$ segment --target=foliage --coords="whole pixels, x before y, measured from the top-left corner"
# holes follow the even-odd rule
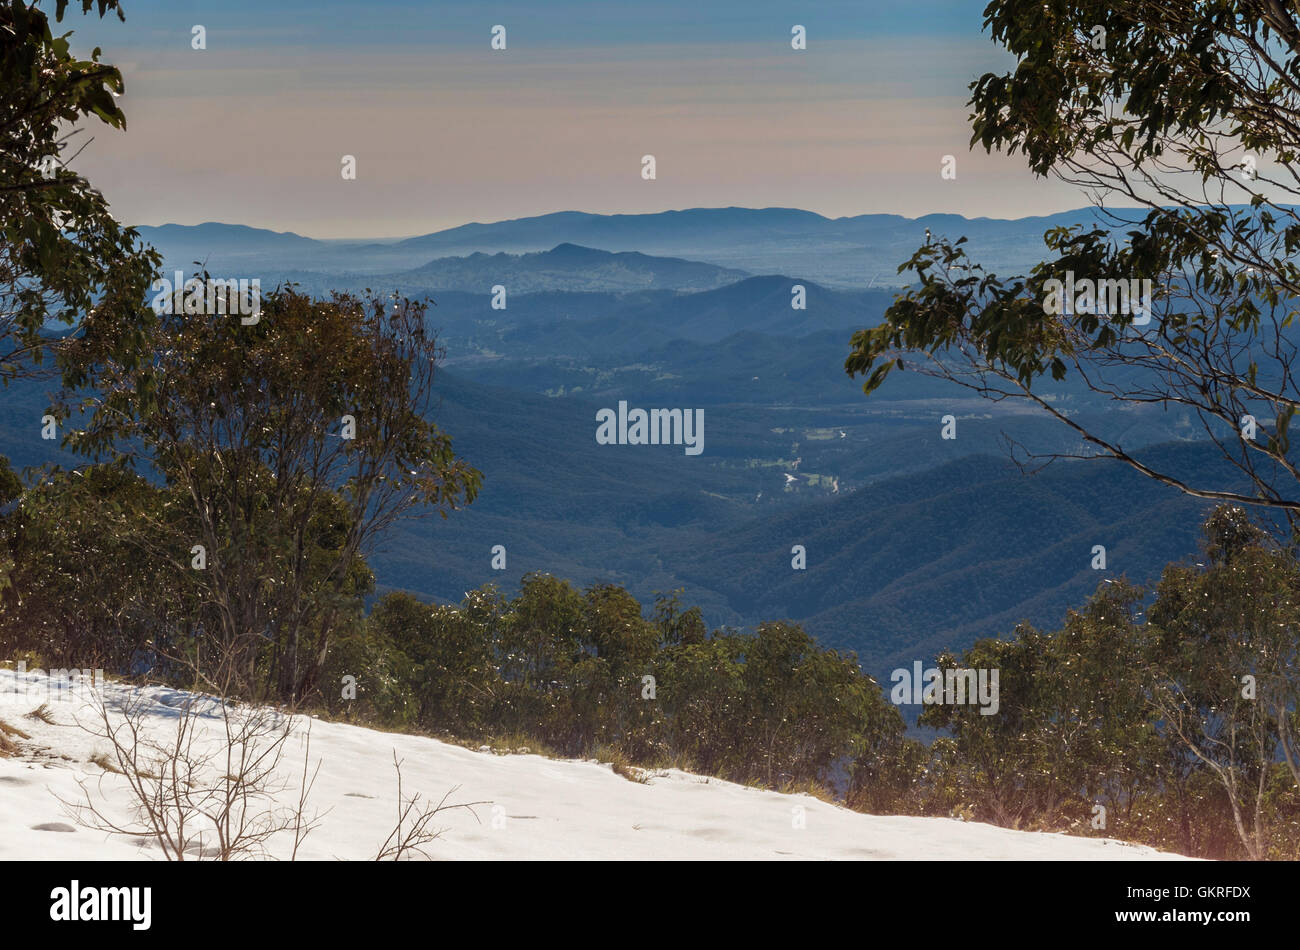
[[[920,721],[949,732],[932,745],[929,770],[913,802],[922,812],[945,813],[955,808],[1010,827],[1067,829],[1118,836],[1205,857],[1294,858],[1299,854],[1300,777],[1296,773],[1295,725],[1300,702],[1300,612],[1300,565],[1236,509],[1221,507],[1205,522],[1206,556],[1201,564],[1170,564],[1153,592],[1106,580],[1083,610],[1070,613],[1062,629],[1047,635],[1024,625],[1011,640],[983,640],[959,657],[940,657],[941,668],[999,669],[1001,701],[997,715],[985,716],[974,706],[932,705]],[[1141,623],[1142,605],[1150,598],[1146,621]]]
[[[668,763],[774,787],[803,782],[831,782],[838,768],[883,750],[902,735],[902,719],[851,657],[822,649],[795,624],[764,624],[753,636],[718,630],[706,637],[682,636],[698,612],[681,609],[675,595],[659,597],[653,612],[659,623],[644,619],[641,606],[621,588],[601,583],[581,592],[547,574],[526,576],[519,596],[506,602],[491,587],[469,593],[459,607],[423,604],[406,594],[388,594],[373,607],[364,628],[341,646],[354,666],[331,665],[331,674],[356,676],[358,690],[355,704],[323,693],[321,699],[332,710],[367,714],[391,725],[416,726],[465,738],[521,735],[566,755],[593,755],[638,764]]]
[[[968,255],[965,241],[936,236],[899,269],[915,271],[919,284],[899,296],[879,325],[856,332],[844,367],[874,392],[891,372],[904,367],[950,380],[993,400],[1023,399],[1076,434],[1086,447],[1079,455],[1118,459],[1144,475],[1194,496],[1278,510],[1300,528],[1300,473],[1290,448],[1288,427],[1300,400],[1294,386],[1300,230],[1293,165],[1300,147],[1294,117],[1300,105],[1300,31],[1294,11],[1265,0],[1169,5],[1151,0],[1042,2],[1035,0],[993,0],[984,13],[992,39],[1016,57],[1014,71],[987,74],[971,84],[972,144],[1023,156],[1035,174],[1052,174],[1089,192],[1099,207],[1099,227],[1056,228],[1044,236],[1050,256],[1024,276],[1002,277],[987,272]],[[1178,407],[1192,412],[1225,461],[1247,482],[1245,489],[1221,477],[1201,478],[1124,448],[1116,419],[1084,422],[1051,397],[1051,384],[1068,376],[1121,405]],[[1072,276],[1091,282],[1150,281],[1151,312],[1139,316],[1116,297],[1099,306],[1087,294],[1061,306],[1054,295]],[[1062,457],[1018,447],[1030,461]]]
[[[136,231],[115,221],[102,194],[71,168],[70,146],[78,120],[93,117],[111,128],[125,129],[126,120],[116,101],[125,88],[119,70],[101,61],[98,48],[83,62],[70,53],[69,34],[55,35],[49,17],[37,3],[7,0],[0,4],[0,381],[30,372],[50,353],[67,383],[84,384],[90,367],[110,356],[122,362],[143,355],[142,334],[152,319],[144,300],[160,258],[140,242]],[[116,0],[80,0],[82,11],[123,15]],[[58,0],[54,20],[61,21],[70,2]],[[58,339],[49,332],[60,324],[75,330]]]

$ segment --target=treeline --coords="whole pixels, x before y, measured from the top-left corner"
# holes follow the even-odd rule
[[[526,575],[517,598],[506,599],[492,585],[469,593],[460,606],[427,605],[406,594],[390,594],[378,602],[361,629],[332,654],[326,681],[337,684],[356,676],[356,701],[337,688],[319,697],[336,714],[373,716],[392,726],[422,729],[463,739],[520,739],[535,749],[570,756],[595,755],[629,765],[672,766],[780,788],[829,786],[843,760],[867,755],[874,746],[902,738],[903,719],[853,657],[820,647],[797,624],[763,623],[751,634],[721,629],[708,633],[697,608],[682,609],[676,596],[659,596],[649,619],[636,599],[620,587],[604,584],[581,591],[547,574]]]
[[[509,600],[490,587],[469,593],[461,606],[427,605],[403,594],[388,594],[331,660],[328,682],[358,676],[356,701],[321,696],[335,714],[366,714],[390,725],[478,739],[517,737],[567,755],[596,755],[649,767],[671,766],[774,787],[821,791],[871,813],[955,816],[1016,828],[1120,838],[1190,855],[1223,859],[1297,859],[1300,847],[1300,563],[1239,509],[1222,506],[1207,519],[1201,562],[1171,564],[1151,591],[1117,580],[1104,580],[1091,600],[1051,633],[1022,625],[1008,638],[982,640],[963,653],[938,657],[937,668],[999,671],[999,709],[986,716],[978,704],[929,704],[919,720],[940,733],[929,745],[905,736],[890,688],[863,675],[854,657],[822,649],[794,623],[762,623],[753,634],[706,629],[699,612],[661,595],[648,619],[626,591],[603,584],[581,592],[547,575],[526,577],[519,597]]]
[[[660,597],[648,619],[636,598],[616,585],[596,585],[582,592],[548,574],[525,576],[518,596],[509,600],[491,586],[470,593],[460,606],[426,604],[405,593],[388,594],[364,610],[374,580],[363,560],[354,560],[343,586],[330,587],[330,613],[302,631],[321,664],[297,695],[276,690],[286,644],[275,587],[258,607],[272,620],[231,676],[219,605],[210,601],[210,564],[197,570],[187,549],[167,557],[161,543],[176,536],[169,515],[185,523],[185,496],[109,465],[51,474],[25,491],[4,465],[0,467],[0,556],[8,562],[7,587],[0,595],[0,654],[46,668],[99,666],[113,673],[280,702],[387,727],[473,740],[504,739],[560,755],[598,755],[625,764],[670,765],[777,787],[831,786],[844,763],[902,738],[903,719],[853,657],[821,648],[796,624],[765,623],[752,633],[707,629],[698,608],[684,609],[675,595]],[[307,537],[308,564],[332,560],[337,534],[323,529]],[[310,571],[304,586],[315,587],[321,580]]]
[[[1084,608],[1069,613],[1061,629],[1047,634],[1022,624],[1011,638],[982,640],[959,656],[940,656],[939,666],[1000,670],[999,714],[984,717],[976,706],[930,705],[919,720],[944,732],[930,747],[912,799],[928,814],[952,809],[1001,825],[1111,836],[1209,858],[1300,858],[1300,568],[1293,552],[1278,545],[1239,508],[1217,508],[1204,525],[1205,543],[1200,562],[1171,564],[1149,592],[1120,580],[1105,580]]]

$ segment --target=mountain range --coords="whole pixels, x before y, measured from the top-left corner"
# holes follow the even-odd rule
[[[1041,452],[1076,452],[1077,435],[1037,413],[985,400],[919,373],[899,373],[868,399],[842,369],[853,330],[878,322],[897,290],[864,284],[862,273],[891,273],[925,232],[973,235],[994,252],[1030,265],[1044,229],[1084,217],[1085,211],[1019,221],[879,215],[834,219],[791,209],[694,209],[653,215],[595,215],[572,212],[457,228],[395,242],[332,242],[232,225],[141,228],[169,262],[205,261],[212,275],[292,279],[309,292],[394,290],[431,300],[427,320],[447,348],[436,419],[486,480],[477,502],[452,517],[403,523],[371,557],[381,585],[451,602],[485,582],[513,591],[524,573],[542,570],[581,584],[616,581],[645,601],[677,588],[717,626],[793,618],[829,645],[855,650],[873,675],[987,635],[1009,632],[1020,619],[1050,625],[1107,579],[1151,580],[1166,562],[1196,553],[1198,524],[1207,506],[1108,462],[1067,462],[1030,476],[1009,462],[1008,437]],[[1149,446],[1164,463],[1192,476],[1216,466],[1192,417],[1156,406],[1122,410],[1068,378],[1040,390],[1077,418],[1105,427],[1130,450]],[[597,445],[596,413],[623,400],[634,406],[702,408],[706,450],[694,458],[673,446]],[[0,409],[0,452],[21,466],[77,462],[39,434],[51,384],[27,379],[9,386]],[[1091,551],[1098,543],[1108,550],[1107,570],[1092,570]],[[507,570],[491,570],[491,549],[506,545]],[[791,567],[796,544],[806,549],[807,569]],[[951,414],[957,438],[942,438],[940,421]],[[507,289],[502,307],[493,307],[495,284]]]
[[[1096,209],[1077,209],[1053,215],[1009,220],[937,214],[911,218],[886,213],[830,218],[810,212],[785,208],[748,209],[735,207],[608,215],[569,211],[490,223],[472,223],[398,241],[317,240],[293,234],[211,222],[193,226],[168,225],[140,227],[142,237],[162,251],[168,268],[192,269],[197,260],[213,273],[250,271],[249,278],[270,267],[275,277],[286,270],[361,275],[389,274],[422,268],[437,259],[506,253],[514,255],[547,251],[567,243],[611,252],[631,252],[701,262],[756,275],[789,274],[834,287],[902,286],[908,282],[896,270],[925,242],[927,229],[935,236],[969,237],[969,248],[990,270],[1021,273],[1042,257],[1043,235],[1053,228],[1072,225],[1102,226]],[[1114,213],[1132,217],[1138,212],[1120,210]]]

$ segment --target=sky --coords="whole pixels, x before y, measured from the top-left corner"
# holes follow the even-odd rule
[[[404,0],[123,0],[127,21],[68,13],[62,26],[81,55],[96,45],[125,75],[126,132],[100,127],[74,165],[106,194],[118,219],[134,224],[229,222],[326,238],[384,238],[425,233],[474,221],[493,221],[566,210],[631,214],[694,207],[798,207],[832,217],[871,213],[947,213],[1005,218],[1051,213],[1088,204],[1078,190],[1028,173],[1021,158],[969,150],[968,84],[984,72],[1009,70],[1013,61],[982,32],[982,0],[861,0],[806,3],[742,0],[445,3]],[[956,179],[940,177],[945,155],[956,156]],[[805,27],[806,50],[791,48],[795,25]],[[505,27],[505,50],[492,49],[493,27]],[[655,156],[655,179],[642,178],[644,155]],[[344,156],[355,157],[356,178],[343,179]],[[194,27],[203,26],[206,49],[194,49]]]

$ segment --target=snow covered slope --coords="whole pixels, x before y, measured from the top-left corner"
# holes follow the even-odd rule
[[[298,853],[300,859],[372,859],[397,821],[397,788],[393,754],[402,760],[403,798],[419,792],[423,800],[488,803],[440,813],[434,822],[445,834],[426,848],[434,859],[1163,859],[1180,857],[1116,841],[1022,832],[940,818],[882,817],[860,814],[805,796],[768,792],[676,771],[653,774],[644,785],[616,775],[609,766],[589,761],[554,760],[531,754],[496,755],[438,741],[301,718],[285,748],[284,775],[291,788],[278,800],[295,805],[304,754],[303,737],[310,724],[310,762],[319,769],[307,811],[325,813]],[[110,752],[108,742],[82,727],[94,724],[95,709],[85,688],[46,697],[43,676],[0,669],[0,719],[28,734],[15,755],[0,758],[0,859],[160,859],[161,851],[139,839],[76,827],[61,800],[83,801],[83,785],[112,814],[126,820],[132,815],[125,780],[89,762],[97,752]],[[168,735],[190,695],[159,687],[137,691],[109,683],[103,692],[111,712],[132,694],[147,701],[146,724],[160,736]],[[209,705],[198,719],[200,739],[219,740],[223,717]],[[269,846],[275,856],[288,857],[293,837],[282,835]],[[25,717],[45,700],[53,724]]]

